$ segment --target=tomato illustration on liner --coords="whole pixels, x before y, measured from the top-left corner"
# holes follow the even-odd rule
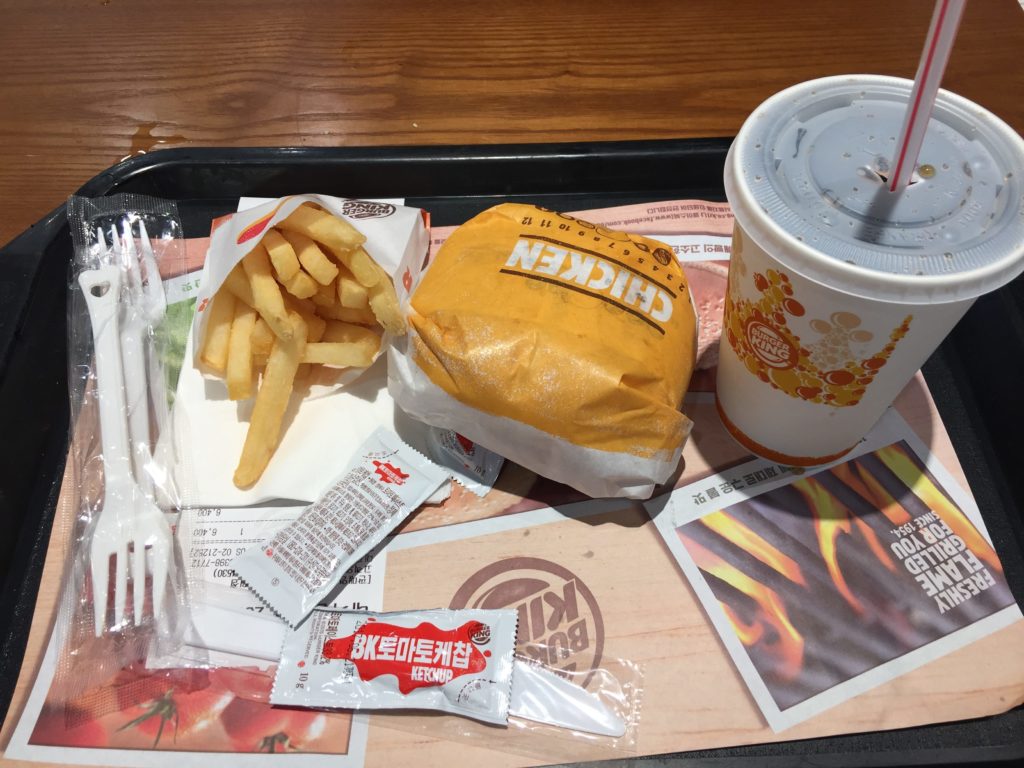
[[[139,713],[118,728],[118,732],[133,729],[154,737],[153,748],[157,747],[168,728],[172,730],[172,740],[176,741],[179,733],[188,734],[202,730],[214,724],[221,713],[234,699],[234,693],[212,686],[198,691],[184,693],[170,687],[162,696],[126,711]]]
[[[41,712],[32,732],[29,743],[67,747],[108,747],[108,739],[106,731],[102,725],[94,719],[87,718],[84,713],[58,704],[47,704]],[[69,726],[69,722],[78,724]]]
[[[278,753],[299,750],[307,743],[321,736],[326,728],[327,716],[321,712],[274,707],[266,703],[236,697],[220,714],[221,723],[237,752],[257,752]]]

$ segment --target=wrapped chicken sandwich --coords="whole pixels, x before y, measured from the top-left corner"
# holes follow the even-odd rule
[[[396,402],[413,417],[439,427],[448,428],[536,472],[594,496],[645,498],[675,470],[692,422],[679,410],[695,363],[696,319],[687,282],[670,249],[655,240],[610,230],[561,214],[524,204],[503,204],[481,213],[453,233],[423,271],[405,276],[409,335],[394,340],[389,352],[389,389]]]

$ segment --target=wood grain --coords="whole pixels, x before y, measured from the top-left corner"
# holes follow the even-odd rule
[[[747,114],[768,95],[794,82],[829,74],[867,72],[912,77],[931,13],[931,2],[837,2],[818,4],[784,0],[767,5],[731,0],[654,1],[626,4],[613,0],[495,3],[466,0],[429,4],[400,0],[290,3],[270,2],[171,3],[148,0],[6,0],[0,34],[5,69],[0,82],[0,244],[5,243],[60,203],[90,177],[132,153],[172,146],[324,146],[601,140],[734,135]],[[1024,130],[1024,72],[1018,54],[1024,47],[1024,15],[1013,0],[991,0],[969,4],[944,85],[996,112],[1020,132]]]

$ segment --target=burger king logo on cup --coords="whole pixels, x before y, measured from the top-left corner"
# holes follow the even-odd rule
[[[467,579],[451,600],[450,609],[474,608],[481,609],[515,608],[518,613],[517,651],[555,669],[587,673],[582,685],[588,685],[601,660],[604,638],[603,618],[593,594],[577,576],[563,566],[541,558],[515,557],[498,561],[482,568]]]
[[[746,323],[745,330],[746,339],[751,349],[758,358],[768,366],[778,369],[788,369],[796,365],[797,359],[797,349],[785,336],[772,326],[753,318]]]

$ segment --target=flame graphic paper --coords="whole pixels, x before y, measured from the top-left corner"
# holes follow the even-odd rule
[[[717,512],[704,517],[703,523],[712,530],[739,545],[743,546],[757,558],[794,582],[805,585],[805,581],[797,563],[774,547],[749,528],[722,512]]]
[[[919,471],[907,451],[899,446],[890,446],[877,451],[878,458],[903,482],[911,486],[914,493],[933,509],[940,512],[945,522],[989,565],[1001,573],[1002,566],[994,552],[956,506],[939,490],[931,479]]]
[[[928,646],[983,621],[1006,624],[1019,616],[995,551],[906,441],[889,442],[832,468],[774,483],[760,494],[751,492],[724,507],[712,508],[677,527],[655,520],[697,591],[749,685],[749,664],[770,701],[758,700],[772,727],[795,722],[954,648],[947,642],[929,655]],[[693,493],[702,489],[727,485],[721,475],[675,491],[694,505],[727,499],[719,493]],[[785,468],[779,467],[767,477],[784,477]],[[796,720],[782,715],[802,711]]]
[[[700,568],[712,578],[719,580],[750,600],[746,601],[733,598],[738,606],[734,609],[724,600],[722,604],[736,620],[734,627],[748,645],[757,644],[773,675],[784,680],[791,680],[798,676],[801,670],[804,643],[802,637],[790,621],[785,605],[777,593],[703,547],[696,541],[681,533],[680,536]],[[739,613],[751,615],[750,623],[744,622]],[[744,608],[739,607],[744,601],[749,603]]]

